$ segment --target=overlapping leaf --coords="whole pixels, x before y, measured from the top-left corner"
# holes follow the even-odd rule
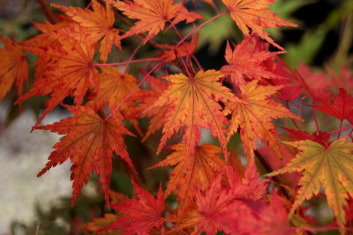
[[[59,134],[64,135],[59,142],[54,145],[55,150],[50,154],[48,164],[37,174],[40,176],[53,167],[64,162],[70,158],[72,165],[71,172],[72,170],[71,178],[73,181],[73,193],[72,202],[75,201],[81,188],[88,180],[91,173],[97,173],[100,177],[100,182],[105,194],[106,202],[109,203],[109,190],[110,176],[112,169],[112,161],[113,151],[117,154],[133,169],[133,165],[128,156],[124,142],[123,135],[129,135],[131,134],[123,125],[120,117],[116,114],[106,120],[90,109],[80,106],[67,108],[72,112],[77,114],[73,117],[70,117],[50,125],[35,127],[38,129],[50,130]]]
[[[222,150],[218,147],[210,144],[197,146],[192,155],[187,156],[187,146],[180,144],[172,146],[171,147],[175,152],[170,155],[164,160],[153,166],[153,168],[165,166],[175,166],[175,167],[171,174],[166,192],[165,194],[168,195],[173,192],[176,191],[181,204],[184,205],[188,200],[192,199],[195,194],[197,187],[201,189],[205,189],[210,186],[219,170],[223,168],[224,162],[218,155]]]
[[[276,14],[273,13],[268,7],[274,3],[274,0],[221,0],[226,6],[229,10],[232,18],[235,22],[239,28],[245,35],[249,35],[251,32],[256,34],[270,43],[275,46],[282,50],[285,50],[273,41],[269,36],[268,32],[264,31],[264,28],[269,28],[285,26],[297,26],[294,24],[286,21],[282,19]]]
[[[134,98],[140,102],[139,106],[137,107],[137,111],[139,111],[142,117],[152,117],[149,123],[147,131],[142,141],[144,141],[151,135],[155,132],[163,127],[163,122],[159,121],[165,118],[168,109],[167,105],[158,109],[151,109],[151,107],[159,98],[168,87],[168,83],[164,80],[160,80],[152,76],[148,76],[148,82],[151,89],[145,89],[141,90],[134,95]]]
[[[136,234],[141,235],[148,234],[149,231],[154,228],[160,229],[165,220],[162,216],[165,208],[164,197],[162,188],[160,187],[158,192],[156,198],[148,192],[139,187],[138,185],[134,184],[135,192],[136,190],[137,199],[127,199],[122,202],[117,204],[113,204],[112,207],[115,211],[123,213],[123,217],[118,217],[116,221],[111,224],[103,229],[103,231],[116,230],[123,230],[123,234]]]
[[[100,109],[108,106],[111,111],[123,101],[123,100],[136,86],[137,79],[132,75],[127,73],[123,74],[120,73],[117,68],[108,66],[101,66],[101,72],[99,82],[99,88],[96,95],[91,97],[92,98],[89,104],[93,106],[97,109]],[[133,104],[127,99],[122,105],[120,110],[124,110],[125,112],[129,112],[129,108],[133,108]]]
[[[93,58],[95,51],[93,45],[85,42],[83,38],[85,35],[85,31],[81,31],[81,40],[79,41],[70,37],[58,39],[60,44],[53,47],[46,47],[47,54],[43,50],[38,51],[40,57],[39,61],[43,63],[37,72],[37,77],[30,91],[22,96],[17,102],[20,102],[33,96],[50,95],[50,99],[46,102],[46,108],[36,124],[37,125],[41,122],[43,118],[59,104],[63,101],[66,96],[73,95],[75,104],[79,105],[82,104],[84,97],[89,89],[99,90],[98,70],[93,65]]]
[[[248,156],[253,156],[253,150],[256,149],[256,140],[264,140],[276,153],[280,157],[278,146],[277,132],[272,122],[273,119],[282,118],[293,118],[298,120],[302,120],[280,104],[272,100],[270,96],[276,93],[281,87],[269,86],[260,86],[256,80],[247,83],[245,87],[241,89],[240,99],[244,102],[241,103],[236,101],[228,104],[226,112],[232,115],[229,128],[228,138],[240,128],[240,134],[245,151]]]
[[[121,49],[121,45],[120,41],[119,30],[113,27],[115,20],[114,13],[110,5],[106,3],[106,8],[99,4],[97,0],[92,0],[92,10],[79,8],[80,7],[66,7],[54,4],[52,6],[61,10],[74,21],[85,27],[90,35],[87,40],[92,40],[92,43],[96,43],[97,41],[101,39],[99,51],[100,53],[100,59],[104,62],[106,61],[111,50],[113,45],[114,45]]]
[[[234,50],[231,49],[229,44],[227,44],[225,55],[225,59],[230,64],[223,66],[221,71],[226,73],[230,75],[232,82],[237,85],[244,85],[245,78],[255,79],[260,80],[266,78],[278,78],[280,77],[272,72],[267,68],[262,63],[267,60],[274,57],[277,53],[268,51],[267,47],[264,43],[259,41],[255,35],[251,35],[244,38],[242,42],[235,46]]]

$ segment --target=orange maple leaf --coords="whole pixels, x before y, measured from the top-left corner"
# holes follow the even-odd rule
[[[134,2],[128,1],[121,1],[105,0],[112,4],[130,18],[139,20],[131,27],[129,31],[125,33],[122,37],[123,38],[137,34],[148,32],[148,36],[144,39],[147,41],[152,38],[165,28],[165,23],[170,23],[172,26],[184,20],[188,23],[195,21],[197,19],[201,18],[200,14],[188,12],[186,8],[181,3],[174,3],[173,0],[152,0],[148,1],[144,0],[135,0]]]
[[[85,42],[83,38],[85,35],[83,30],[80,41],[70,37],[62,38],[58,39],[61,44],[50,47],[52,46],[47,47],[45,51],[33,49],[38,52],[38,54],[41,65],[36,73],[37,77],[30,91],[22,96],[17,102],[17,104],[33,96],[46,95],[50,95],[50,99],[47,101],[45,110],[35,125],[36,126],[42,121],[45,116],[64,100],[65,97],[72,94],[74,97],[74,102],[79,105],[82,104],[85,95],[90,88],[93,89],[98,90],[99,85],[98,74],[98,70],[94,67],[92,62],[95,51],[93,45]]]
[[[22,52],[21,48],[15,43],[4,38],[0,36],[0,41],[2,41],[6,48],[0,48],[0,100],[3,99],[10,90],[14,83],[17,88],[17,92],[19,96],[22,94],[24,81],[27,81],[28,77],[28,65],[26,60],[26,56]]]
[[[100,66],[101,73],[99,77],[99,88],[95,95],[91,96],[87,106],[94,107],[95,110],[98,110],[108,106],[109,110],[113,110],[119,106],[119,110],[125,119],[130,121],[142,137],[143,134],[139,127],[137,118],[140,116],[141,111],[137,106],[138,99],[133,95],[126,99],[131,93],[135,94],[141,92],[141,89],[137,88],[137,78],[127,73],[121,74],[117,68],[108,66]]]
[[[81,25],[86,28],[87,32],[90,33],[90,37],[88,39],[95,43],[101,39],[99,51],[100,53],[100,58],[104,63],[107,60],[113,44],[121,50],[121,46],[119,32],[118,28],[113,28],[115,21],[114,13],[110,5],[106,3],[106,8],[99,4],[97,0],[92,0],[92,11],[88,9],[84,9],[77,7],[66,7],[54,4],[52,6],[61,10],[68,16],[73,20]]]
[[[187,150],[187,146],[181,144],[180,144],[169,147],[176,151],[171,154],[164,160],[150,168],[166,166],[175,166],[175,167],[171,174],[165,194],[167,197],[171,192],[177,191],[178,197],[182,206],[185,206],[188,200],[192,199],[195,194],[197,187],[203,190],[210,186],[219,170],[223,168],[224,162],[218,155],[222,150],[218,147],[213,145],[207,144],[196,147],[192,155],[188,156],[186,154]]]
[[[296,24],[288,22],[282,19],[276,14],[274,14],[271,10],[267,8],[274,3],[274,0],[221,0],[226,6],[229,10],[232,18],[235,22],[239,28],[245,35],[249,35],[251,32],[255,33],[273,45],[280,49],[284,51],[285,49],[280,46],[273,41],[269,36],[268,32],[264,31],[263,28],[268,28],[284,26],[291,26],[295,28]]]
[[[225,135],[226,131],[225,125],[227,120],[221,110],[222,108],[218,101],[225,102],[236,98],[228,88],[224,87],[218,80],[223,77],[223,73],[215,70],[211,70],[205,71],[201,70],[193,77],[189,78],[183,74],[176,74],[168,76],[164,79],[170,80],[170,84],[168,88],[150,108],[155,109],[167,107],[167,111],[164,120],[160,120],[163,124],[163,134],[157,152],[161,151],[168,139],[172,137],[178,131],[180,127],[184,127],[183,140],[187,147],[188,153],[192,152],[194,147],[199,143],[201,128],[208,128],[214,136],[218,138],[222,146],[225,147],[227,140]]]
[[[111,111],[136,87],[137,78],[127,73],[121,74],[117,68],[109,66],[101,66],[100,68],[102,73],[100,75],[99,84],[99,88],[96,95],[97,96],[93,96],[88,104],[94,106],[96,110],[103,108],[107,105]],[[120,109],[124,111],[124,112],[128,112],[133,105],[131,104],[130,100],[126,100],[122,105]]]
[[[41,129],[48,130],[64,135],[59,142],[54,145],[55,150],[50,154],[49,159],[46,165],[38,174],[38,176],[42,175],[52,167],[61,164],[69,158],[73,164],[71,168],[72,173],[71,178],[73,181],[73,192],[72,203],[74,203],[83,184],[87,182],[91,173],[96,173],[100,176],[100,180],[105,196],[106,202],[109,203],[109,190],[110,176],[112,169],[112,161],[113,151],[121,157],[128,164],[131,169],[134,169],[131,161],[128,156],[122,135],[132,135],[124,126],[118,114],[112,116],[106,120],[90,109],[82,106],[76,106],[72,107],[66,107],[72,112],[77,115],[62,120],[56,123],[48,125],[35,127],[35,129]]]
[[[254,80],[245,85],[245,87],[241,87],[241,94],[240,98],[244,103],[240,103],[236,101],[228,103],[225,112],[232,115],[229,128],[228,138],[240,128],[240,134],[245,151],[248,156],[253,156],[253,150],[256,149],[255,141],[260,140],[265,141],[275,151],[278,156],[280,156],[279,146],[278,145],[277,132],[272,122],[273,119],[290,117],[298,120],[302,120],[279,103],[273,101],[270,96],[276,93],[282,87],[278,86],[263,86],[257,85],[258,81]]]
[[[142,141],[144,141],[151,135],[158,130],[163,127],[163,122],[159,121],[164,118],[168,110],[166,106],[162,107],[159,109],[151,109],[150,107],[158,100],[162,93],[166,90],[168,86],[168,82],[156,78],[152,76],[148,76],[147,80],[151,89],[142,89],[137,92],[133,97],[139,104],[136,108],[136,112],[140,113],[140,117],[152,117],[149,122],[148,129]]]

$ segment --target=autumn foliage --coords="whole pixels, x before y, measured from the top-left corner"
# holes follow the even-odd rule
[[[196,234],[203,232],[214,235],[218,230],[230,234],[303,234],[314,231],[318,223],[310,215],[311,201],[317,196],[326,198],[328,207],[333,210],[335,220],[322,230],[338,229],[342,234],[351,231],[353,184],[353,99],[352,92],[353,76],[349,71],[344,81],[331,71],[323,76],[317,76],[304,66],[297,70],[290,68],[280,57],[286,50],[271,38],[266,28],[293,27],[297,25],[281,18],[269,9],[274,0],[223,0],[219,2],[207,1],[218,13],[202,22],[204,16],[182,1],[162,0],[93,0],[86,8],[56,5],[50,5],[58,14],[49,22],[35,24],[40,33],[26,41],[18,42],[1,37],[3,46],[0,50],[0,99],[4,98],[13,86],[17,89],[17,105],[36,96],[47,96],[45,108],[32,130],[47,130],[60,134],[61,138],[54,146],[47,163],[37,175],[40,176],[57,165],[70,160],[73,192],[72,205],[78,198],[82,187],[88,182],[91,174],[97,174],[109,213],[81,226],[83,230],[97,234],[113,234],[114,230],[127,234]],[[230,17],[243,35],[243,40],[239,42],[228,41],[224,55],[225,63],[219,70],[202,68],[195,54],[199,29],[219,17]],[[163,160],[143,170],[153,171],[158,168],[170,168],[169,180],[166,185],[160,184],[152,191],[147,191],[125,143],[126,136],[136,138],[143,144],[154,144],[150,139],[158,139],[152,148],[155,155],[167,156]],[[134,190],[132,198],[114,193],[110,189],[113,156],[119,157],[130,177]],[[302,128],[306,121],[301,113],[303,109],[338,121],[338,128],[325,132],[320,129],[320,123],[315,119],[316,129],[312,133]],[[58,106],[68,109],[72,116],[44,126],[41,121]],[[35,55],[34,80],[28,91],[23,92],[23,83],[28,80],[29,72],[26,55]],[[129,58],[111,62],[112,51],[120,53],[128,50]],[[137,54],[144,46],[155,51],[155,57],[147,58]],[[141,43],[131,52],[128,41],[131,37]],[[168,32],[176,40],[166,43],[162,39]],[[64,104],[67,97],[73,97],[72,105]],[[234,140],[239,136],[240,147],[233,146]],[[187,26],[191,26],[187,33],[180,31]],[[208,132],[212,137],[205,141],[204,137]],[[149,121],[146,128],[140,120]],[[216,10],[221,5],[224,11]],[[135,160],[145,156],[134,156]],[[139,68],[131,69],[132,64]]]

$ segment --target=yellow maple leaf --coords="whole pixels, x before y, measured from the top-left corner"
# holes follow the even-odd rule
[[[323,146],[322,144],[309,140],[293,142],[284,142],[287,144],[296,148],[300,151],[294,159],[285,167],[277,171],[268,174],[268,176],[272,176],[288,172],[304,171],[299,183],[300,188],[297,194],[296,200],[291,208],[290,215],[299,207],[302,202],[318,194],[321,188],[325,189],[328,204],[333,210],[340,227],[343,227],[345,220],[345,212],[343,208],[346,204],[346,198],[349,196],[353,197],[353,177],[352,173],[353,167],[353,143],[347,142],[347,138],[342,138],[332,142],[329,146]]]

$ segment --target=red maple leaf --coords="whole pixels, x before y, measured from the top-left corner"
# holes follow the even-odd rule
[[[79,8],[80,7],[66,7],[54,4],[51,5],[61,10],[74,21],[78,23],[84,27],[90,35],[87,39],[92,41],[92,43],[96,43],[99,40],[101,40],[99,50],[100,54],[100,58],[104,63],[108,58],[108,56],[111,50],[113,44],[121,50],[121,45],[120,41],[119,30],[113,27],[115,20],[114,13],[110,5],[106,3],[106,8],[99,4],[97,0],[92,0],[92,10]]]
[[[219,174],[210,187],[203,192],[200,189],[196,194],[196,208],[191,208],[178,228],[196,227],[195,233],[204,231],[207,234],[215,234],[217,231],[222,230],[227,233],[234,234],[270,234],[272,228],[275,228],[276,231],[287,232],[291,231],[287,221],[287,212],[283,206],[276,201],[273,209],[266,201],[260,198],[265,193],[266,183],[260,179],[253,161],[246,170],[244,177],[241,177],[230,168],[232,167],[226,167],[225,172]],[[226,185],[222,184],[222,175],[226,172],[228,184]],[[275,220],[273,216],[276,211],[278,209],[278,216]],[[288,234],[286,233],[277,233],[280,234]]]
[[[256,36],[252,34],[244,38],[242,42],[235,46],[233,52],[228,42],[227,45],[225,55],[225,59],[229,64],[222,67],[221,71],[225,73],[230,75],[232,82],[237,85],[244,85],[245,79],[254,79],[261,80],[267,78],[281,78],[272,72],[266,67],[264,66],[263,62],[274,57],[279,53],[267,51],[269,50],[265,43],[261,42]]]
[[[298,68],[298,72],[301,77],[304,84],[303,88],[306,90],[309,95],[315,98],[316,97],[322,97],[320,98],[328,97],[328,90],[331,85],[331,81],[327,80],[327,75],[323,72],[317,72],[311,71],[311,70],[307,65],[303,64],[301,64]]]
[[[309,105],[312,107],[322,112],[339,119],[342,121],[346,119],[353,123],[353,97],[349,95],[345,89],[341,88],[339,90],[339,94],[335,96],[333,96],[326,98],[327,99],[317,97],[315,100],[319,105]]]
[[[165,220],[162,216],[165,207],[163,191],[161,187],[160,187],[158,192],[156,198],[148,192],[144,190],[140,187],[134,183],[134,186],[137,197],[137,199],[129,199],[125,200],[120,203],[116,204],[111,204],[113,209],[118,212],[123,213],[123,217],[118,217],[117,220],[112,223],[108,226],[102,229],[101,231],[118,230],[123,230],[123,234],[139,234],[143,235],[148,234],[149,231],[154,228],[160,229],[163,224]]]
[[[49,130],[57,133],[63,135],[58,143],[53,146],[55,150],[50,154],[49,159],[46,165],[38,174],[38,177],[53,167],[64,162],[70,158],[72,163],[71,172],[72,170],[71,178],[73,181],[73,192],[72,203],[74,203],[83,184],[87,182],[91,173],[96,173],[100,176],[100,180],[105,196],[106,202],[109,203],[109,192],[110,176],[112,169],[112,161],[113,151],[126,161],[130,168],[134,169],[125,147],[123,135],[132,135],[123,125],[121,119],[117,113],[106,120],[90,109],[82,106],[76,106],[72,107],[66,107],[72,112],[77,115],[62,120],[56,123],[48,125],[35,127],[37,129]]]

